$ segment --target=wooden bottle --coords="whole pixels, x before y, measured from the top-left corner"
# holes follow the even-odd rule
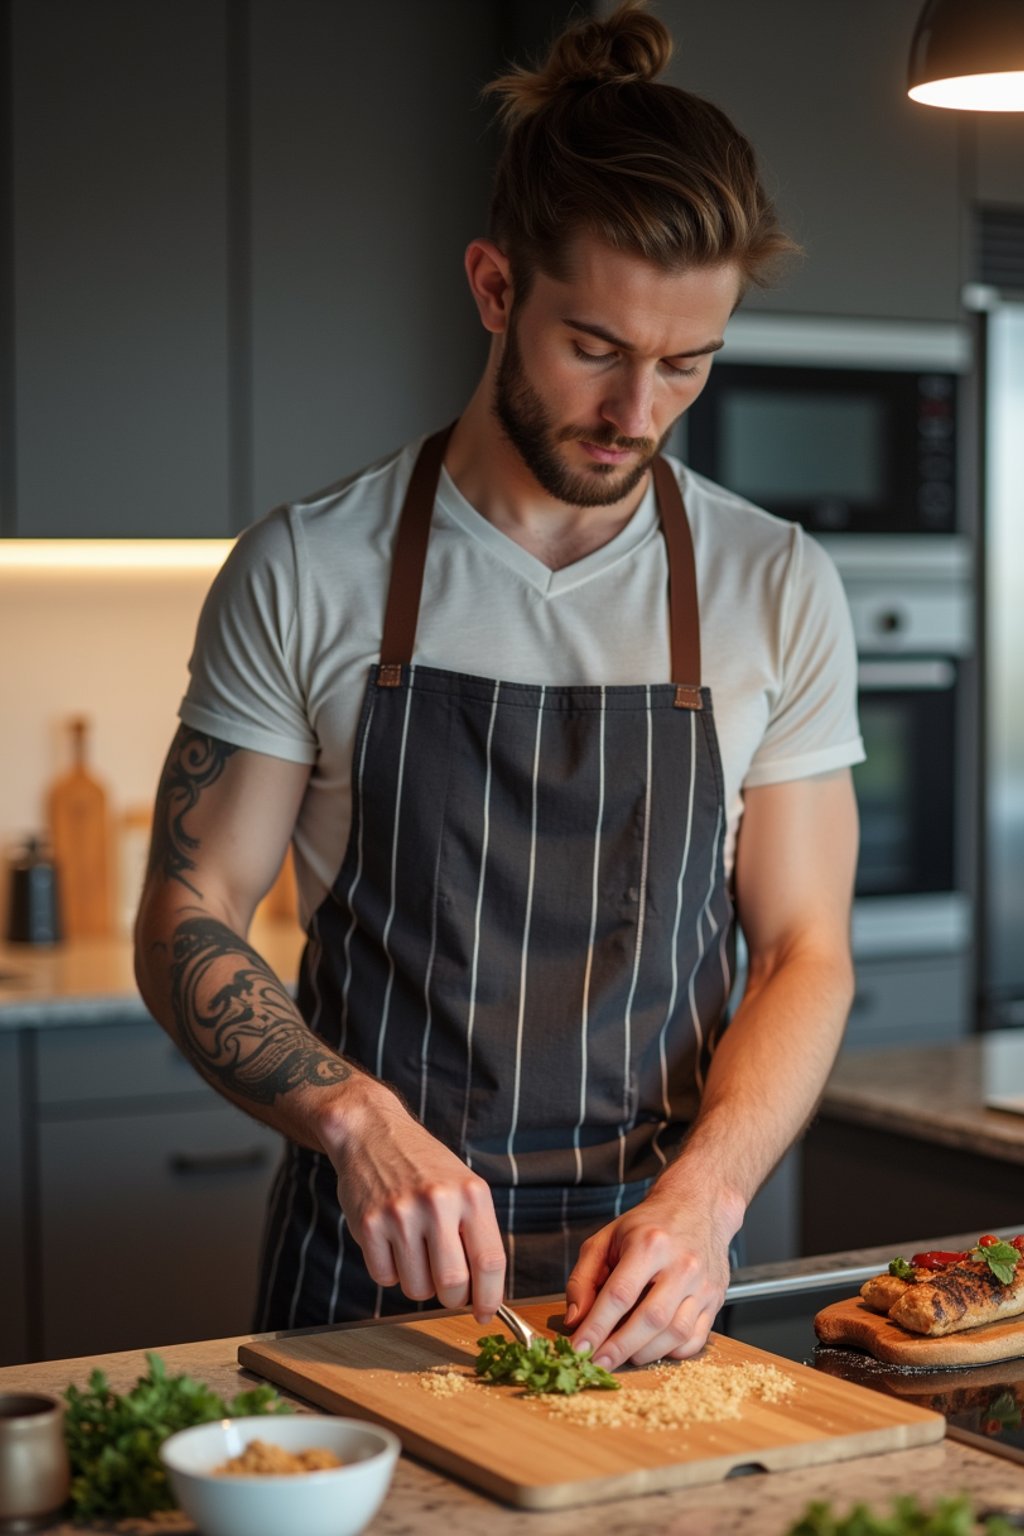
[[[64,938],[69,939],[108,937],[111,931],[110,838],[107,798],[103,785],[90,773],[86,765],[88,720],[80,717],[71,720],[72,768],[55,781],[50,791],[48,803],[50,837],[59,874]]]

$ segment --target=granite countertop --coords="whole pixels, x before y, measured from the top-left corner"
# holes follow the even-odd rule
[[[0,1030],[42,1027],[56,1025],[143,1021],[149,1017],[135,984],[131,941],[126,937],[80,940],[48,947],[0,943]],[[266,920],[254,923],[249,940],[288,986],[295,985],[304,935],[294,923]]]
[[[795,1470],[757,1474],[718,1484],[606,1502],[596,1507],[552,1512],[520,1511],[496,1502],[429,1467],[403,1455],[384,1507],[368,1529],[370,1536],[476,1536],[484,1529],[492,1536],[573,1536],[598,1524],[606,1536],[777,1536],[782,1536],[813,1500],[831,1500],[841,1512],[864,1500],[883,1512],[898,1495],[915,1494],[925,1502],[964,1493],[981,1505],[1024,1509],[1024,1467],[948,1438],[931,1446]],[[59,1395],[71,1380],[83,1385],[94,1366],[104,1370],[114,1390],[126,1391],[146,1368],[142,1350],[0,1368],[0,1391],[40,1391]],[[240,1337],[159,1348],[170,1372],[193,1374],[227,1397],[255,1379],[236,1364]],[[863,1250],[738,1271],[734,1279],[744,1281],[792,1273],[822,1273],[879,1260],[882,1250]],[[184,1518],[180,1523],[131,1523],[136,1533],[170,1536],[195,1530]],[[48,1528],[57,1536],[74,1536],[82,1528],[62,1523]]]
[[[1024,1031],[1019,1031],[1019,1040],[1009,1033],[975,1038],[949,1045],[842,1055],[832,1072],[819,1109],[821,1118],[874,1128],[1010,1162],[1024,1163],[1024,1115],[987,1107],[984,1095],[994,1082],[1004,1088],[1017,1061],[1021,1070],[1020,1087],[1024,1091]]]

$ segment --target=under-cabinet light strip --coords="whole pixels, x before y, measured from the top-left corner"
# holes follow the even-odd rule
[[[221,566],[234,541],[226,539],[159,539],[145,540],[100,539],[64,540],[2,539],[0,543],[0,575],[8,571],[20,570],[41,572],[46,570],[111,572],[121,570],[184,571],[215,571]]]

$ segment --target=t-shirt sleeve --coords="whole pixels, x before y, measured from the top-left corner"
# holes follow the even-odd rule
[[[305,692],[297,663],[298,574],[295,545],[286,509],[278,509],[247,530],[238,540],[215,579],[201,611],[189,667],[190,681],[178,713],[183,724],[232,744],[296,762],[313,764],[319,751],[304,703]]]
[[[797,527],[782,597],[779,638],[779,688],[772,704],[768,725],[744,779],[744,787],[772,784],[821,774],[863,761],[865,754],[857,717],[857,661],[855,641],[847,600],[835,566],[820,544]]]

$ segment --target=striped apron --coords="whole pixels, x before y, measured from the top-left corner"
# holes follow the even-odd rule
[[[341,870],[310,924],[299,982],[299,1007],[310,1028],[334,1048],[395,1087],[426,1128],[489,1182],[506,1244],[509,1297],[562,1291],[584,1237],[642,1199],[693,1121],[730,992],[734,949],[733,909],[723,867],[725,795],[709,690],[700,686],[699,620],[692,541],[676,477],[662,458],[652,466],[669,569],[672,684],[546,686],[458,674],[411,663],[431,516],[449,428],[425,442],[410,479],[396,539],[380,662],[371,669],[355,745],[351,834]],[[323,1155],[290,1144],[273,1190],[265,1233],[256,1326],[262,1329],[306,1326],[411,1310],[399,1287],[380,1288],[369,1276],[338,1204],[334,1169]]]

